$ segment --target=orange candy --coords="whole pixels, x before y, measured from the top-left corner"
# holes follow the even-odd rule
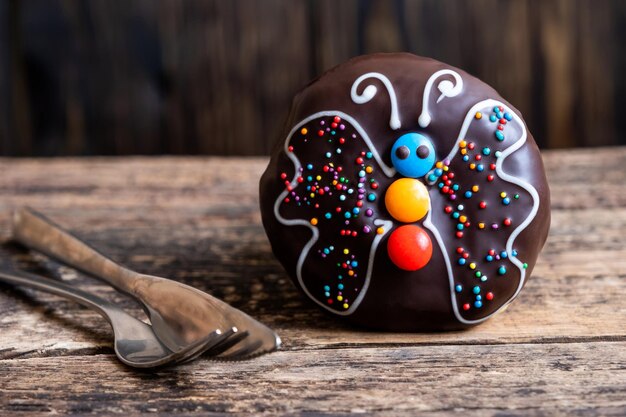
[[[432,243],[430,237],[421,227],[414,225],[404,225],[393,231],[389,238],[387,243],[388,255],[392,262],[399,268],[408,271],[415,271],[420,269],[426,265],[430,260],[432,256]]]
[[[406,223],[411,223],[419,220],[427,214],[429,207],[429,196],[428,191],[422,182],[416,179],[410,178],[401,178],[392,183],[386,191],[385,200],[385,205],[388,211],[396,220]]]

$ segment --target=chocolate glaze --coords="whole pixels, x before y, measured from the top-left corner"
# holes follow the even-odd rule
[[[481,154],[482,160],[463,161],[456,142],[464,120],[475,103],[488,99],[500,101],[505,109],[521,115],[492,88],[461,70],[433,60],[408,54],[374,54],[353,59],[330,70],[314,80],[296,95],[283,133],[277,143],[270,162],[259,183],[262,219],[274,253],[297,285],[334,315],[371,328],[399,331],[464,329],[492,315],[517,294],[523,272],[507,258],[486,262],[485,256],[491,248],[501,252],[511,234],[531,213],[534,199],[525,188],[499,177],[488,165],[496,162],[495,150],[504,151],[523,135],[525,127],[514,119],[504,125],[505,141],[498,141],[494,135],[498,123],[489,123],[487,108],[481,120],[472,118],[465,136],[475,147],[467,154],[472,158]],[[357,126],[366,133],[384,164],[391,167],[391,146],[404,133],[417,132],[432,140],[438,161],[456,149],[448,167],[460,189],[454,202],[441,192],[437,180],[431,185],[426,177],[419,179],[428,187],[431,201],[430,220],[441,237],[442,246],[423,220],[413,223],[427,230],[433,245],[433,256],[424,268],[412,272],[401,270],[390,261],[386,244],[390,234],[403,223],[393,219],[386,210],[384,201],[385,189],[402,175],[387,176],[376,158],[366,158],[363,165],[356,164],[354,158],[370,150]],[[529,132],[526,142],[502,161],[502,171],[531,185],[538,195],[538,210],[531,223],[512,242],[519,261],[526,264],[525,274],[528,279],[547,236],[550,221],[549,192],[539,151]],[[327,193],[310,200],[311,205],[277,201],[285,190],[285,185],[300,175],[285,151],[285,140],[292,147],[290,152],[304,165],[311,164],[313,169],[302,174],[327,178],[330,173],[321,170],[330,161],[343,168],[341,175],[351,185],[357,184],[360,172],[366,164],[374,169],[365,176],[367,192],[375,195],[375,201],[363,200],[360,213],[345,226],[345,218],[334,211],[339,205],[347,211],[356,204],[358,193]],[[355,79],[368,72],[376,72],[388,77],[396,94],[401,127],[395,130],[390,127],[390,98],[382,82],[373,78],[361,82],[359,93],[370,83],[379,89],[370,101],[359,105],[353,101],[350,92]],[[437,87],[442,80],[454,81],[454,77],[446,75],[436,79],[430,92],[429,108],[433,121],[424,129],[418,123],[425,86],[431,75],[442,69],[456,70],[464,82],[461,94],[437,101],[440,93]],[[463,212],[472,222],[461,239],[456,236],[458,222],[444,208],[465,205]],[[340,119],[345,128],[337,136],[346,137],[342,146],[327,132],[316,140],[315,131],[328,127],[336,116],[345,116]],[[469,252],[485,279],[481,281],[468,266],[457,264],[459,245]],[[355,276],[337,280],[337,273],[349,271],[336,265],[349,260],[353,254],[358,263]],[[314,227],[319,235],[302,261],[302,286],[296,272],[298,260],[312,237]],[[374,219],[389,220],[391,227],[381,235],[377,235]],[[376,243],[368,287],[364,289],[372,244]],[[276,217],[275,204],[282,219],[308,222],[315,217],[317,224],[287,224]],[[454,285],[462,285],[462,292],[452,290],[445,260],[447,255]],[[481,190],[467,200],[461,192],[479,184]],[[343,284],[341,295],[349,300],[349,310],[337,298],[337,284]],[[305,181],[292,186],[300,196],[307,195]],[[483,173],[468,168],[471,161],[485,164]],[[342,228],[359,232],[357,237],[340,235]],[[482,305],[477,309],[474,287],[479,287]],[[327,159],[325,153],[340,147],[342,152]],[[319,256],[330,243],[336,248],[324,257]],[[504,190],[512,201],[505,206],[500,195]],[[305,119],[319,112],[328,112],[303,123]],[[482,211],[477,204],[484,200],[488,208]],[[324,295],[326,285],[332,288],[330,297]],[[367,188],[372,180],[378,184],[378,189]],[[486,224],[485,230],[477,230],[478,221]],[[511,219],[512,225],[507,227],[502,223],[505,218]],[[490,147],[490,155],[480,153],[484,147]],[[494,179],[487,184],[485,177],[493,173]],[[368,208],[372,210],[371,218],[363,215]],[[341,252],[343,247],[350,248],[349,256]],[[337,201],[340,194],[347,196],[343,202]],[[500,226],[497,230],[490,229],[493,222]],[[500,267],[505,267],[506,274],[498,274]],[[333,213],[330,219],[324,219],[324,213]],[[368,234],[362,230],[365,226],[372,228]],[[486,299],[487,293],[493,294],[493,300]],[[329,297],[336,302],[327,305]],[[360,303],[352,307],[360,295]],[[299,132],[303,126],[308,134]]]

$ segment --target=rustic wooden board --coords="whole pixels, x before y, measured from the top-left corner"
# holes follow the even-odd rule
[[[109,255],[134,269],[180,280],[214,294],[274,327],[285,341],[283,351],[241,364],[221,364],[205,360],[153,376],[131,372],[115,362],[110,343],[110,332],[105,322],[92,312],[49,295],[0,285],[0,415],[19,412],[25,415],[63,413],[76,414],[99,413],[129,415],[157,411],[165,415],[249,411],[267,414],[372,412],[443,415],[455,411],[470,415],[494,414],[513,415],[623,415],[626,411],[626,236],[626,147],[591,150],[545,152],[545,159],[552,191],[553,220],[550,236],[530,281],[520,296],[506,311],[471,331],[436,334],[389,334],[363,331],[338,324],[303,300],[272,256],[258,213],[257,181],[267,161],[263,158],[155,158],[27,160],[0,159],[0,241],[7,240],[10,209],[25,204],[38,208]],[[0,266],[11,264],[66,280],[124,305],[138,316],[142,314],[131,301],[93,280],[39,256],[34,257],[13,244],[0,244]]]
[[[129,416],[150,413],[172,414],[243,413],[278,415],[288,414],[309,415],[388,414],[445,416],[454,412],[468,416],[489,415],[524,416],[561,414],[571,416],[582,415],[623,416],[626,411],[626,381],[623,377],[626,352],[626,342],[589,342],[585,343],[456,346],[362,347],[279,352],[250,362],[218,363],[205,360],[155,374],[142,374],[125,369],[110,355],[78,356],[59,358],[20,359],[1,362],[0,385],[3,389],[0,404],[2,412],[26,415],[64,413],[79,415],[100,413]]]

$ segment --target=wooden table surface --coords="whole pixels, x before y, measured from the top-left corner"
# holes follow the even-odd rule
[[[7,240],[10,209],[22,205],[32,205],[79,235],[100,250],[136,270],[179,280],[214,294],[277,329],[285,346],[278,352],[247,362],[221,363],[205,359],[152,374],[133,371],[120,364],[112,353],[110,328],[97,314],[51,295],[0,285],[0,415],[104,414],[130,416],[145,413],[197,415],[228,413],[327,415],[365,414],[444,415],[456,412],[462,415],[626,415],[626,148],[544,152],[551,187],[553,218],[550,236],[534,272],[518,299],[504,312],[470,331],[438,334],[390,334],[367,332],[340,325],[303,300],[273,256],[261,225],[258,208],[257,181],[267,162],[265,158],[171,158],[0,160],[0,240]],[[139,314],[137,306],[105,285],[41,257],[33,256],[5,243],[1,248],[1,259],[69,282],[113,300]]]

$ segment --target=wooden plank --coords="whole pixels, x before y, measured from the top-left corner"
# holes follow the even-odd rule
[[[613,2],[598,8],[598,2],[591,0],[585,0],[577,4],[578,13],[577,32],[579,42],[579,46],[576,51],[576,60],[573,65],[578,69],[578,75],[580,92],[577,99],[578,112],[575,119],[581,119],[581,130],[577,133],[581,136],[581,143],[587,146],[609,145],[616,144],[618,135],[615,126],[614,117],[615,113],[612,101],[615,90],[614,77],[624,77],[624,74],[614,74],[612,70],[614,66],[613,58],[623,46],[616,42],[615,31],[611,17],[620,3]],[[616,53],[607,54],[597,49],[599,44]]]
[[[614,1],[611,8],[612,14],[611,19],[611,24],[615,32],[615,39],[621,39],[626,36],[626,3]],[[613,79],[616,92],[626,91],[626,77],[621,75],[626,73],[626,54],[613,54],[612,59],[614,66],[612,71],[614,75]],[[626,96],[620,93],[616,93],[614,98],[608,103],[615,106],[613,111],[614,115],[623,115],[626,111]],[[615,128],[616,132],[622,132],[626,131],[626,117],[614,117],[615,123]],[[622,145],[626,145],[626,136],[617,133],[616,143]]]
[[[312,53],[311,64],[311,78],[355,56],[362,54],[362,41],[359,37],[359,27],[362,22],[360,21],[359,4],[358,0],[347,0],[339,2],[332,0],[320,0],[310,3],[310,48]]]
[[[537,16],[540,20],[542,59],[544,66],[543,70],[545,74],[544,89],[544,96],[540,98],[545,104],[545,109],[550,118],[550,122],[546,124],[546,132],[549,139],[548,146],[556,148],[567,146],[569,139],[575,135],[576,129],[573,118],[575,102],[575,68],[572,63],[576,54],[575,33],[575,19],[576,5],[566,0],[560,0],[549,2],[540,2],[535,10]]]
[[[10,17],[8,12],[9,8],[9,2],[0,2],[0,28],[4,28],[0,32],[0,155],[5,155],[9,154],[10,145],[9,140],[9,119],[8,115],[9,109],[9,90],[8,75],[10,66],[9,63],[9,35],[8,30],[4,29],[10,27],[9,21]]]
[[[5,415],[96,414],[135,416],[144,413],[199,415],[227,413],[278,415],[337,415],[362,414],[443,416],[455,413],[472,416],[486,415],[537,416],[553,415],[620,416],[626,413],[626,342],[595,342],[587,343],[522,345],[450,346],[424,346],[332,349],[279,352],[250,361],[235,363],[219,363],[202,360],[173,370],[165,370],[153,375],[129,371],[108,355],[0,360],[0,412]]]

